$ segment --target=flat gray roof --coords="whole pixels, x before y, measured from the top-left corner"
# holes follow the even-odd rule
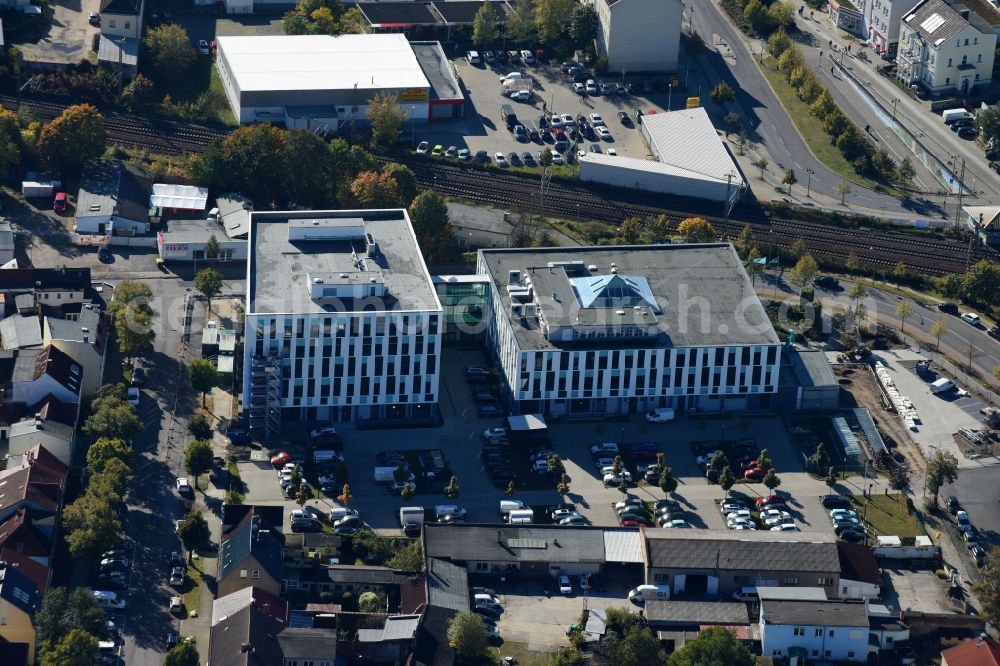
[[[869,627],[869,622],[865,604],[833,601],[769,600],[761,600],[761,610],[765,623],[780,625],[805,625],[827,627]]]
[[[451,64],[447,58],[439,42],[411,42],[411,46],[422,71],[430,84],[432,91],[432,97],[439,99],[462,99],[463,95]]]
[[[810,350],[796,349],[794,353],[790,355],[796,365],[801,366],[805,376],[799,378],[804,386],[829,386],[838,384],[830,363],[824,352],[820,350]]]
[[[407,212],[402,209],[384,210],[250,212],[250,244],[248,274],[248,313],[315,313],[347,311],[366,306],[370,311],[376,304],[367,298],[362,304],[347,301],[318,303],[311,298],[309,275],[348,274],[347,281],[367,282],[372,278],[385,284],[385,296],[381,299],[383,308],[416,311],[441,311],[441,306],[419,248]],[[378,245],[377,257],[366,256],[366,240],[354,238],[288,241],[289,227],[301,227],[314,220],[339,222],[346,227],[361,223]],[[361,268],[356,262],[359,257],[364,261]]]
[[[202,219],[179,219],[168,222],[167,228],[163,233],[165,242],[172,243],[192,243],[207,242],[213,234],[221,246],[233,242],[246,242],[241,239],[230,239],[224,230],[219,228],[218,224]]]
[[[840,562],[836,544],[832,535],[818,532],[765,532],[714,530],[645,530],[649,567],[672,569],[716,569],[744,571],[782,571],[840,573]]]
[[[750,620],[747,604],[740,602],[671,600],[667,601],[651,600],[645,603],[644,612],[647,619],[651,622],[682,624],[709,624],[732,625],[748,624]]]
[[[519,271],[521,284],[530,279],[534,301],[550,329],[593,326],[655,328],[656,338],[624,338],[631,347],[676,347],[746,345],[779,345],[779,340],[733,247],[728,243],[526,249],[480,249],[486,269],[498,288],[502,308],[508,317],[521,349],[607,348],[613,345],[593,338],[561,342],[548,340],[541,328],[539,319],[511,317],[511,271]]]

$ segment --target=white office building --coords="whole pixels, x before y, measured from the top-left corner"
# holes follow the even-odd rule
[[[976,88],[988,86],[991,82],[997,35],[988,22],[965,6],[960,4],[950,5],[942,0],[924,0],[902,18],[900,28],[897,61],[897,77],[910,86],[920,86],[932,94],[967,96]]]
[[[609,74],[620,74],[623,70],[627,72],[677,72],[680,41],[681,21],[684,5],[683,0],[592,0],[599,19],[598,42],[601,50],[607,57]]]
[[[866,604],[832,601],[782,600],[762,599],[759,619],[761,643],[761,654],[766,657],[783,657],[795,659],[797,663],[809,663],[820,661],[865,663],[869,661],[869,621]],[[872,649],[876,657],[879,649],[876,644]]]
[[[247,310],[245,324],[243,406],[252,427],[264,437],[278,431],[285,422],[320,423],[356,420],[435,419],[439,377],[442,310],[405,210],[346,211],[252,212],[250,218]]]
[[[591,415],[641,412],[660,407],[700,411],[732,411],[773,407],[780,366],[780,342],[734,250],[730,244],[716,244],[479,250],[477,272],[488,277],[487,347],[495,357],[509,408],[520,413]]]

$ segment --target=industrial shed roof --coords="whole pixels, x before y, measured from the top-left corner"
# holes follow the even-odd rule
[[[642,117],[643,134],[650,143],[650,147],[660,163],[678,170],[674,172],[688,177],[723,182],[727,182],[727,175],[732,173],[734,186],[743,183],[742,177],[729,152],[720,138],[705,109],[699,107],[664,113],[648,114]],[[606,159],[621,160],[629,158],[602,156]]]
[[[362,2],[357,5],[368,21],[374,27],[399,27],[444,25],[444,20],[433,9],[432,3],[415,2],[409,0],[402,2]]]
[[[338,35],[223,36],[217,38],[220,58],[225,60],[241,92],[312,90],[349,90],[356,86],[360,90],[418,88],[428,88],[429,84],[405,36],[405,34],[384,34]]]
[[[553,563],[604,562],[604,537],[602,528],[580,527],[532,526],[518,527],[492,525],[452,524],[441,525],[424,524],[425,553],[427,557],[436,557],[458,561],[548,562]]]
[[[605,561],[615,563],[644,563],[642,538],[639,531],[623,529],[622,530],[606,529],[604,535]]]
[[[644,612],[647,619],[650,623],[695,624],[693,625],[712,624],[748,624],[750,620],[748,611],[747,604],[732,602],[673,600],[667,601],[651,600],[646,602]]]
[[[806,532],[764,532],[717,530],[645,530],[649,555],[649,566],[653,568],[682,569],[716,569],[744,571],[840,572],[840,562],[837,547],[831,535]]]

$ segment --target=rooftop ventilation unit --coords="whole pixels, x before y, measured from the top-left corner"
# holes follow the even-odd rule
[[[508,270],[508,285],[516,285],[520,284],[521,280],[521,274],[520,270]]]
[[[590,264],[587,269],[591,272],[597,272],[598,268],[599,267],[595,264]]]

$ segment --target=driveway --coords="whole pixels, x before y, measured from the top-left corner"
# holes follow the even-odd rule
[[[93,36],[99,33],[100,29],[89,24],[89,13],[100,9],[100,0],[59,0],[48,5],[40,19],[45,25],[38,36],[21,41],[14,35],[8,36],[9,45],[16,45],[21,51],[26,63],[36,62],[75,65],[87,59],[91,51]]]

